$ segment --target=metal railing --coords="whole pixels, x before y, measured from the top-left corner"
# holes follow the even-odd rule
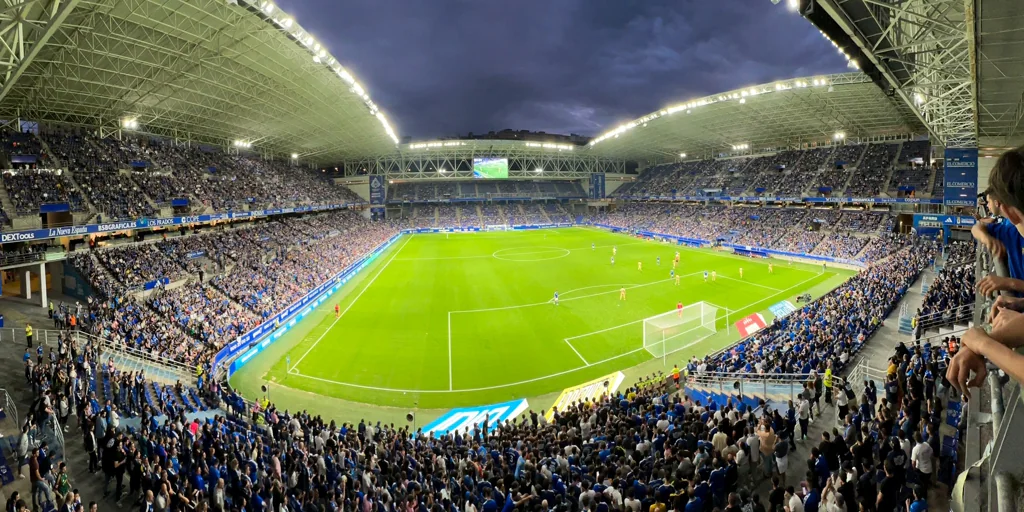
[[[810,375],[801,373],[793,374],[763,374],[712,372],[691,373],[686,384],[688,388],[700,388],[725,395],[736,395],[776,400],[781,397],[789,400],[798,401],[800,393],[804,391],[804,384],[809,381]],[[833,378],[834,385],[843,385],[847,380],[835,374]]]
[[[196,374],[193,366],[168,358],[130,347],[123,344],[78,330],[72,331],[38,329],[33,331],[33,346],[41,344],[48,347],[57,347],[61,337],[73,339],[81,346],[91,344],[101,356],[102,360],[113,359],[116,366],[126,371],[146,370],[147,375],[174,381],[180,379],[188,382]],[[0,342],[26,343],[26,334],[23,327],[0,329]]]
[[[17,430],[20,430],[21,426],[19,419],[18,409],[16,404],[6,389],[0,388],[0,392],[2,392],[3,406],[2,408],[7,416],[7,417],[11,419],[16,426]]]
[[[958,323],[964,323],[973,322],[973,316],[977,302],[966,304],[926,315],[922,315],[917,318],[918,326],[924,330],[935,328],[949,326]]]
[[[1015,489],[1024,479],[1024,454],[1017,438],[1024,427],[1024,401],[1021,396],[1021,383],[1015,382],[990,364],[988,377],[978,395],[989,394],[989,400],[972,400],[964,403],[960,428],[963,428],[962,452],[957,454],[962,458],[961,472],[957,475],[962,493],[953,492],[952,501],[957,510],[986,510],[992,512],[1012,512],[1017,510],[1019,494]],[[1006,265],[992,256],[979,244],[976,262],[976,276],[979,280],[989,274],[1008,276]],[[975,325],[986,325],[989,320],[987,314],[993,299],[978,293],[972,319]],[[991,438],[985,445],[983,440]]]

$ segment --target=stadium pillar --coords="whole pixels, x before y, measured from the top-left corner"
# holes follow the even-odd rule
[[[31,288],[31,272],[26,268],[23,273],[21,283],[21,288],[22,296],[26,299],[32,299]]]
[[[47,294],[47,287],[46,264],[41,262],[39,265],[40,287],[41,303],[41,307],[45,309],[47,308],[47,303],[48,299]]]

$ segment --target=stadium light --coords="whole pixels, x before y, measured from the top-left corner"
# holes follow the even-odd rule
[[[838,140],[837,141],[845,139],[846,136],[844,132],[836,132],[834,135],[834,140]]]
[[[680,158],[686,158],[686,153],[680,153]]]
[[[788,9],[792,12],[797,12],[799,8],[799,0],[788,0],[787,5]]]
[[[248,141],[240,140],[235,140],[233,144],[235,147],[242,148],[250,148],[252,147],[252,143]]]
[[[535,172],[539,173],[543,172],[543,169],[539,167],[535,169]]]
[[[741,98],[739,101],[740,104],[744,104],[746,103],[746,99],[745,98]]]
[[[136,118],[126,118],[122,120],[122,127],[129,130],[133,130],[138,128],[138,122]]]
[[[924,104],[925,100],[925,99],[923,95],[919,93],[915,93],[914,98],[915,103],[918,105]]]
[[[298,159],[298,156],[300,156],[296,153],[292,153],[291,156],[292,159]]]

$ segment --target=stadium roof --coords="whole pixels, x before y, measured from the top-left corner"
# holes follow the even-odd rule
[[[353,156],[393,151],[399,140],[385,118],[355,78],[290,17],[271,2],[257,0],[19,0],[0,9],[0,79],[0,117],[106,128],[108,133],[122,126],[142,132],[222,146],[237,141],[237,145],[318,161],[336,161]]]
[[[1024,144],[1024,126],[1020,126],[1024,118],[1024,53],[1024,14],[1019,3],[1011,0],[975,0],[977,12],[976,48],[977,56],[978,124],[979,146],[1015,147]]]
[[[783,80],[694,99],[665,108],[619,126],[594,138],[588,148],[596,154],[645,161],[664,161],[685,154],[689,157],[705,157],[734,152],[734,146],[745,152],[794,147],[811,143],[827,143],[839,136],[849,140],[928,133],[916,115],[902,102],[888,95],[863,73],[858,72]]]

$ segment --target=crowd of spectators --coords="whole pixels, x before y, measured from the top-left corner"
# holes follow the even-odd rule
[[[931,263],[936,253],[936,245],[920,239],[914,246],[904,248],[892,257],[861,272],[821,298],[776,322],[731,349],[705,358],[703,370],[711,372],[770,374],[775,373],[809,373],[816,370],[823,373],[827,366],[838,372],[867,339],[871,336],[901,299],[922,270]]]
[[[207,364],[211,354],[230,340],[251,329],[273,314],[281,310],[395,234],[398,228],[388,223],[373,223],[350,211],[335,211],[294,219],[262,222],[245,227],[165,239],[158,242],[115,246],[72,256],[72,262],[94,289],[97,299],[88,303],[81,325],[91,332],[147,353],[191,364]],[[160,282],[142,297],[136,294],[146,283]]]
[[[856,166],[866,149],[867,145],[845,145],[837,148],[830,160],[826,162],[826,167],[813,182],[811,190],[812,195],[817,195],[822,188],[829,189],[831,194],[838,195],[843,191],[852,173],[852,169]]]
[[[37,214],[42,203],[68,203],[72,211],[84,211],[85,205],[81,192],[77,190],[67,176],[66,171],[54,170],[12,170],[3,172],[2,179],[8,195],[16,210],[17,215]]]
[[[926,505],[926,491],[937,471],[937,426],[940,416],[942,349],[930,345],[898,348],[881,394],[872,382],[859,394],[846,384],[827,388],[826,404],[834,402],[840,424],[812,442],[806,468],[788,455],[807,439],[807,418],[828,413],[820,402],[824,374],[838,371],[879,325],[934,254],[934,247],[923,241],[860,273],[845,285],[720,354],[691,362],[691,372],[803,373],[808,376],[800,400],[778,409],[766,404],[754,410],[736,401],[702,403],[682,394],[665,378],[645,379],[610,396],[575,404],[546,419],[543,411],[531,411],[514,421],[431,437],[402,426],[377,422],[338,423],[304,411],[285,410],[265,400],[253,405],[226,391],[223,397],[229,414],[205,420],[187,420],[176,408],[162,424],[149,420],[131,434],[118,430],[109,412],[85,410],[83,436],[109,491],[114,479],[114,496],[149,509],[240,510],[423,510],[496,511],[498,507],[544,510],[729,510],[849,510],[863,502],[865,509],[891,511]],[[793,471],[807,473],[799,487],[784,483]],[[749,483],[769,479],[772,489],[761,495]]]
[[[264,160],[256,156],[229,154],[215,148],[176,143],[148,137],[101,138],[69,132],[58,131],[39,134],[4,134],[3,147],[10,158],[26,152],[40,159],[35,164],[6,173],[3,177],[4,185],[19,215],[35,214],[42,203],[69,202],[73,211],[85,211],[88,200],[105,219],[149,217],[156,214],[154,205],[166,206],[174,199],[188,199],[200,209],[205,208],[221,211],[313,204],[337,204],[364,202],[351,189],[332,183],[336,174],[324,169],[314,170],[288,162]],[[41,140],[50,150],[52,157],[42,149]],[[39,170],[50,167],[63,170],[59,171]]]
[[[850,197],[876,197],[883,191],[889,171],[901,144],[871,144],[867,148],[862,160],[851,178],[844,194]]]

